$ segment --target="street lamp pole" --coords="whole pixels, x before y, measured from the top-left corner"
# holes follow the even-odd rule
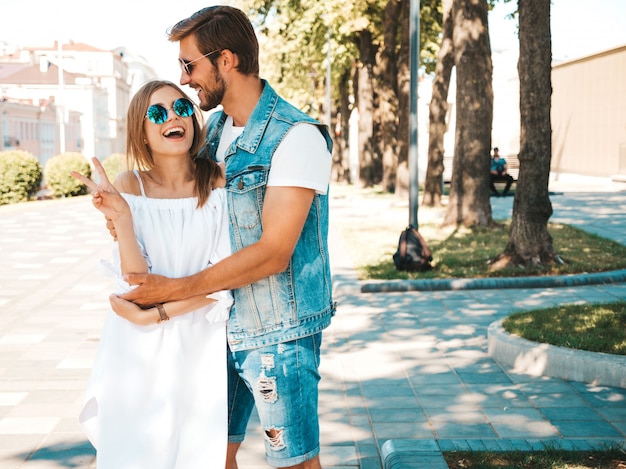
[[[418,170],[418,117],[417,113],[418,91],[419,47],[420,0],[410,0],[410,51],[409,56],[410,78],[410,93],[409,97],[410,105],[409,130],[408,163],[409,185],[409,224],[418,229],[418,199],[419,193]]]

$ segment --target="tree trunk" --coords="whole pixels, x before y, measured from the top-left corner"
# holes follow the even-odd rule
[[[454,0],[453,7],[454,26],[453,43],[457,76],[456,101],[457,112],[454,161],[448,208],[443,225],[487,226],[492,224],[492,215],[489,197],[489,179],[491,134],[493,111],[492,67],[487,18],[487,0]]]
[[[441,206],[442,188],[444,167],[443,163],[444,151],[444,136],[447,130],[448,95],[451,73],[454,65],[453,44],[453,31],[452,0],[443,0],[443,16],[442,39],[437,58],[437,62],[432,90],[432,95],[429,107],[429,134],[428,161],[422,205],[427,206]]]
[[[520,167],[513,208],[509,242],[503,254],[494,265],[494,268],[507,264],[522,265],[548,264],[561,261],[554,251],[552,240],[547,228],[548,221],[552,214],[552,207],[549,197],[548,186],[551,156],[551,43],[550,20],[550,0],[520,0],[518,4],[519,20],[519,35],[520,51],[518,65],[518,72],[520,83],[520,111],[521,131],[519,161]]]
[[[410,94],[410,71],[409,64],[410,42],[410,0],[402,0],[400,26],[400,47],[398,55],[398,74],[397,83],[398,105],[398,160],[395,189],[396,195],[400,198],[404,198],[408,199],[409,193],[409,178],[417,175],[408,175],[408,146],[409,142]]]
[[[349,121],[351,109],[350,110],[349,96],[351,92],[348,88],[351,72],[347,71],[342,77],[339,84],[339,94],[340,98],[339,105],[339,112],[337,116],[337,121],[338,125],[335,130],[332,173],[333,180],[340,182],[351,182],[350,178],[349,161],[349,142],[350,130]]]
[[[380,144],[380,152],[382,156],[382,191],[394,192],[398,157],[397,152],[398,144],[398,125],[397,114],[398,108],[397,85],[397,72],[396,51],[398,46],[397,41],[397,33],[401,8],[401,0],[389,0],[386,6],[383,25],[384,37],[384,42],[381,50],[377,68],[380,72],[380,84],[378,88],[378,112],[380,120],[381,137]]]
[[[361,65],[358,71],[358,96],[359,124],[359,184],[363,187],[372,187],[377,181],[376,175],[380,172],[377,167],[376,155],[374,149],[373,132],[374,134],[373,105],[374,99],[373,82],[373,73],[372,69],[374,60],[372,37],[371,33],[365,29],[359,32],[359,39],[360,59]]]

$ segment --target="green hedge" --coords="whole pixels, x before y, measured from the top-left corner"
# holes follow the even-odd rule
[[[29,152],[21,150],[0,151],[0,205],[26,201],[30,199],[39,191],[43,174],[43,169],[37,158]]]
[[[113,153],[104,159],[102,163],[108,178],[112,183],[119,173],[127,170],[126,155],[119,153]]]
[[[87,186],[83,184],[71,176],[71,171],[76,171],[87,177],[91,177],[91,168],[87,159],[80,153],[69,152],[53,156],[47,161],[44,171],[45,178],[48,188],[52,190],[54,197],[69,197],[87,194],[88,190]]]

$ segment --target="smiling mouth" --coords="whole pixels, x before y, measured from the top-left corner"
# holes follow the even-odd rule
[[[180,138],[184,136],[185,132],[184,128],[180,127],[173,127],[169,129],[162,135],[167,138]]]

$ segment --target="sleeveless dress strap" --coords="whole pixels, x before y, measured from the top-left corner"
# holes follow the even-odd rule
[[[141,194],[144,197],[146,197],[142,180],[140,175],[137,169],[135,169],[134,168],[133,173],[136,177],[139,183]]]

